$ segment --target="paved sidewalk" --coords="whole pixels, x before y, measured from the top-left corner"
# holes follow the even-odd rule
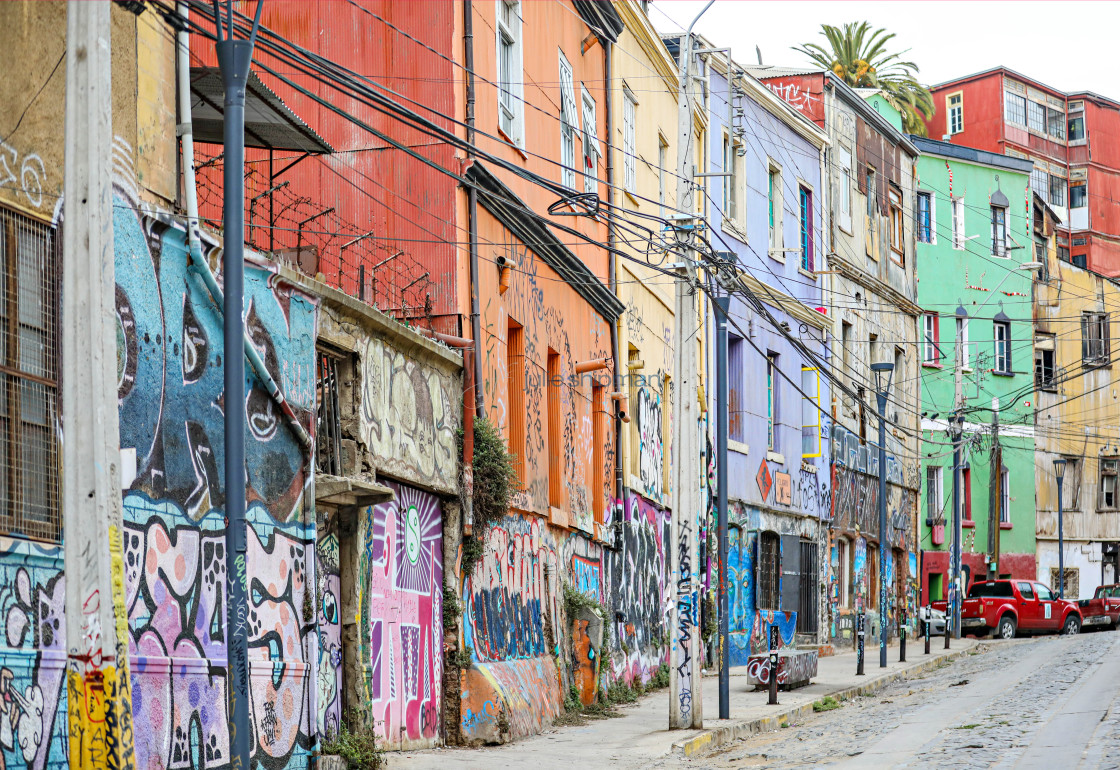
[[[779,728],[783,721],[795,721],[812,710],[812,703],[828,695],[849,697],[874,691],[899,678],[920,673],[971,650],[979,643],[974,639],[952,640],[952,650],[943,650],[943,638],[933,639],[930,656],[923,655],[923,641],[907,643],[908,663],[899,664],[897,646],[888,649],[888,668],[879,669],[877,646],[867,648],[866,675],[857,678],[855,653],[849,652],[820,659],[818,674],[813,684],[791,692],[779,692],[779,706],[769,706],[767,692],[755,692],[747,682],[745,666],[731,669],[731,720],[718,721],[718,677],[709,674],[703,678],[705,725],[704,730],[668,731],[669,694],[666,689],[646,696],[636,704],[620,707],[623,717],[588,722],[585,726],[566,727],[504,745],[474,749],[447,748],[387,754],[392,770],[449,770],[484,767],[493,770],[532,768],[536,770],[560,766],[630,768],[640,768],[672,753],[687,755],[722,745],[748,734]]]

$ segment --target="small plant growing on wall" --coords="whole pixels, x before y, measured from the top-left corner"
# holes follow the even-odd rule
[[[349,770],[379,770],[386,765],[383,749],[377,747],[377,737],[371,728],[363,723],[355,712],[351,712],[348,718],[344,719],[338,734],[327,734],[321,745],[321,754],[326,755],[336,755],[342,758]]]
[[[496,425],[487,418],[477,418],[474,423],[473,490],[472,500],[473,518],[473,534],[463,539],[461,569],[464,577],[469,576],[483,553],[484,544],[482,539],[491,525],[499,521],[509,510],[513,496],[518,489],[518,479],[513,456],[507,450],[506,442]]]

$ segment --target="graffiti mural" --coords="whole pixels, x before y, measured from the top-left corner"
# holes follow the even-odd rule
[[[137,474],[124,498],[124,578],[131,664],[137,766],[168,768],[220,767],[228,762],[225,667],[226,657],[224,462],[223,338],[221,313],[189,264],[183,231],[151,217],[141,215],[119,194],[114,209],[114,242],[117,267],[118,387],[122,447],[136,450]],[[245,402],[246,438],[249,604],[250,709],[255,760],[264,768],[302,765],[316,737],[308,677],[319,652],[314,613],[314,520],[310,477],[302,450],[261,382],[248,374]],[[250,257],[245,270],[246,332],[272,377],[281,385],[299,420],[310,431],[314,396],[312,368],[316,334],[316,303]]]
[[[637,409],[636,414],[639,442],[638,446],[641,493],[651,499],[660,501],[664,492],[664,451],[662,402],[660,393],[648,387],[640,387],[636,389],[637,395]]]
[[[362,357],[364,367],[361,412],[361,437],[375,457],[378,471],[411,480],[441,491],[457,491],[458,455],[456,434],[461,418],[461,389],[454,378],[434,367],[426,365],[380,338],[371,336],[367,341]]]
[[[667,660],[667,636],[669,603],[670,599],[665,545],[669,538],[670,514],[654,506],[635,493],[627,497],[617,529],[617,549],[603,551],[604,572],[610,589],[608,601],[615,616],[614,630],[618,637],[611,644],[612,678],[630,683],[647,682]]]
[[[65,668],[66,664],[63,559],[62,548],[16,539],[0,538],[0,615],[4,625],[3,648],[0,652],[0,767],[65,767],[67,738]]]
[[[368,689],[364,694],[382,738],[395,744],[436,739],[438,732],[442,685],[442,605],[443,565],[441,508],[437,497],[405,485],[389,482],[396,495],[394,501],[367,508],[358,523],[358,586],[361,617],[360,624],[362,679]]]

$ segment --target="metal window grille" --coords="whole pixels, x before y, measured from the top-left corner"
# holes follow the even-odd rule
[[[818,608],[817,593],[819,584],[818,577],[818,548],[816,543],[802,540],[800,544],[801,552],[801,579],[799,587],[799,608],[797,618],[797,633],[816,633],[818,629]]]
[[[60,540],[61,520],[59,498],[59,459],[56,427],[58,411],[58,315],[56,278],[59,272],[53,228],[8,210],[0,209],[0,247],[4,268],[0,273],[0,456],[4,470],[0,474],[0,531],[49,540]]]
[[[780,608],[780,577],[781,573],[779,536],[772,532],[763,532],[760,536],[760,550],[759,587],[758,605],[760,609],[772,609],[776,610]]]
[[[321,473],[333,475],[341,475],[341,420],[339,405],[339,380],[338,376],[340,357],[333,353],[320,349],[317,353],[317,400],[316,470]]]

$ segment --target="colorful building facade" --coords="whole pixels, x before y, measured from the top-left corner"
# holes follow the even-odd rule
[[[770,627],[778,626],[783,644],[824,641],[822,577],[827,544],[830,439],[826,416],[830,390],[821,369],[827,359],[829,318],[824,310],[823,272],[828,269],[826,242],[827,179],[822,172],[827,138],[822,131],[733,62],[717,52],[708,62],[709,122],[703,146],[707,157],[704,204],[711,230],[710,240],[732,265],[738,281],[731,291],[728,337],[729,414],[728,491],[731,528],[728,566],[732,665],[743,665],[748,655],[768,648]],[[708,345],[707,371],[715,372],[715,348]],[[713,330],[716,310],[709,301],[706,323]],[[709,389],[709,413],[720,407]]]
[[[912,621],[917,583],[918,406],[920,402],[917,359],[913,344],[918,326],[916,230],[911,213],[916,203],[915,176],[918,151],[901,130],[900,116],[876,91],[852,89],[826,71],[760,66],[750,68],[774,93],[828,132],[829,225],[830,264],[825,301],[830,315],[830,362],[846,389],[833,388],[830,408],[833,448],[830,486],[828,585],[828,631],[831,639],[854,645],[857,613],[866,612],[868,633],[878,636],[880,592],[887,592],[888,634],[897,635],[903,609]],[[888,361],[894,365],[887,407],[888,533],[878,532],[878,417],[874,378],[869,364]],[[880,560],[885,560],[887,584],[881,585]]]
[[[934,86],[931,90],[937,112],[928,123],[929,136],[961,145],[1032,160],[1031,186],[1059,216],[1058,248],[1061,259],[1108,276],[1120,275],[1120,205],[1114,192],[1120,178],[1120,153],[1113,138],[1120,129],[1120,102],[1086,91],[1062,92],[1035,79],[1001,66]]]
[[[918,162],[920,206],[918,256],[920,267],[919,300],[924,313],[921,352],[923,422],[922,579],[923,602],[948,596],[949,548],[952,538],[952,449],[948,422],[955,408],[955,373],[959,370],[964,434],[960,473],[962,532],[962,590],[986,576],[1035,577],[1035,508],[1033,319],[1030,311],[1034,274],[1028,266],[1035,259],[1029,161],[915,136],[913,140],[922,154]]]

